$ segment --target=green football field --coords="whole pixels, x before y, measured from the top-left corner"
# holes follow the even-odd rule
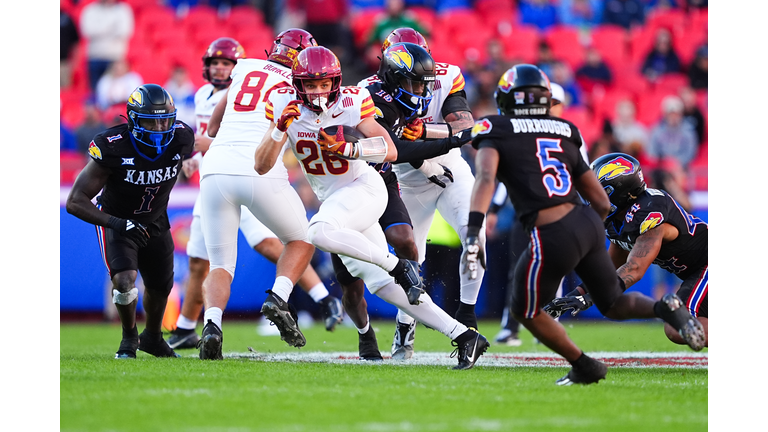
[[[121,336],[118,324],[60,324],[60,431],[374,431],[627,431],[706,431],[708,427],[708,348],[698,353],[665,340],[661,323],[564,321],[569,334],[584,351],[609,363],[608,377],[597,385],[558,387],[553,383],[567,372],[568,366],[523,330],[521,347],[493,345],[472,370],[454,371],[449,339],[419,324],[413,361],[398,362],[387,359],[395,325],[389,321],[373,322],[385,361],[374,364],[357,360],[357,332],[353,327],[340,326],[332,334],[319,325],[304,329],[308,344],[300,350],[288,346],[276,336],[258,336],[255,322],[224,322],[224,361],[200,361],[195,350],[179,350],[180,359],[158,359],[139,351],[137,360],[113,360]],[[491,340],[499,328],[497,322],[481,322],[480,329]]]

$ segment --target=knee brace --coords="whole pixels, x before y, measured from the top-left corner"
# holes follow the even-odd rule
[[[135,286],[131,290],[126,293],[122,293],[114,288],[113,291],[113,303],[121,305],[128,305],[138,298],[138,290]]]

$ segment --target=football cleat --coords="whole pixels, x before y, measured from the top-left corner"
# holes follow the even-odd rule
[[[454,340],[451,344],[456,348],[451,355],[452,358],[458,356],[458,365],[452,368],[455,370],[471,369],[479,358],[490,346],[490,345],[485,337],[473,329],[469,329]]]
[[[395,278],[396,283],[402,287],[406,293],[410,304],[414,305],[418,305],[420,302],[419,298],[424,291],[424,285],[419,273],[419,264],[415,261],[404,259],[400,259],[404,269],[401,273],[398,274],[388,273]]]
[[[343,318],[343,313],[341,301],[337,298],[331,295],[329,295],[320,301],[320,306],[324,321],[325,327],[327,331],[333,331],[336,325],[342,322]]]
[[[267,290],[268,295],[260,311],[271,321],[275,324],[280,332],[281,339],[290,345],[299,348],[303,347],[306,343],[306,339],[299,328],[297,311],[293,306],[284,301],[271,290]]]
[[[182,357],[174,351],[162,337],[161,332],[159,339],[150,335],[146,328],[139,336],[139,340],[138,349],[156,357],[168,357],[177,358]]]
[[[557,380],[556,383],[559,386],[569,386],[575,384],[587,384],[598,383],[600,379],[604,379],[607,373],[607,366],[601,362],[585,355],[578,361],[579,365],[574,365],[568,373],[563,377]]]
[[[706,344],[706,334],[702,324],[694,317],[690,313],[680,298],[674,294],[667,294],[662,297],[659,310],[662,320],[671,325],[681,336],[691,349],[695,351],[700,351]]]
[[[359,334],[359,356],[360,360],[369,361],[382,361],[383,358],[379,350],[376,337],[373,328],[369,326],[369,330],[364,334]]]
[[[185,329],[177,328],[170,332],[170,335],[167,341],[168,345],[173,349],[185,349],[196,348],[198,342],[200,338],[196,333],[195,329]]]
[[[503,329],[495,336],[495,343],[510,346],[521,346],[523,341],[519,338],[519,334],[508,329]]]
[[[139,345],[139,336],[136,328],[132,329],[127,336],[124,332],[118,351],[116,352],[115,359],[135,359],[137,350]]]
[[[223,333],[215,323],[209,319],[203,330],[202,337],[197,343],[196,347],[199,349],[199,358],[203,360],[209,359],[212,360],[222,360],[223,358],[222,350],[223,340]]]
[[[415,319],[412,323],[408,324],[397,322],[394,338],[391,350],[393,360],[406,360],[412,357],[414,350],[414,344],[416,323]]]

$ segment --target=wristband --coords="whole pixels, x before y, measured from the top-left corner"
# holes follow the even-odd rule
[[[467,236],[478,236],[484,220],[485,216],[483,213],[475,211],[470,211],[468,219],[468,225]]]
[[[276,141],[278,142],[282,140],[285,135],[285,132],[280,130],[276,127],[275,127],[272,132],[271,134],[271,138]]]

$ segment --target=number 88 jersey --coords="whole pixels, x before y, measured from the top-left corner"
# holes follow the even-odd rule
[[[273,91],[283,88],[291,88],[291,69],[277,63],[258,59],[240,59],[232,71],[232,82],[228,90],[226,107],[219,131],[206,154],[201,170],[201,178],[210,174],[223,174],[259,176],[253,167],[255,150],[268,130],[270,124],[265,115],[268,98]],[[287,170],[283,164],[281,155],[273,168],[262,177],[287,177]]]

